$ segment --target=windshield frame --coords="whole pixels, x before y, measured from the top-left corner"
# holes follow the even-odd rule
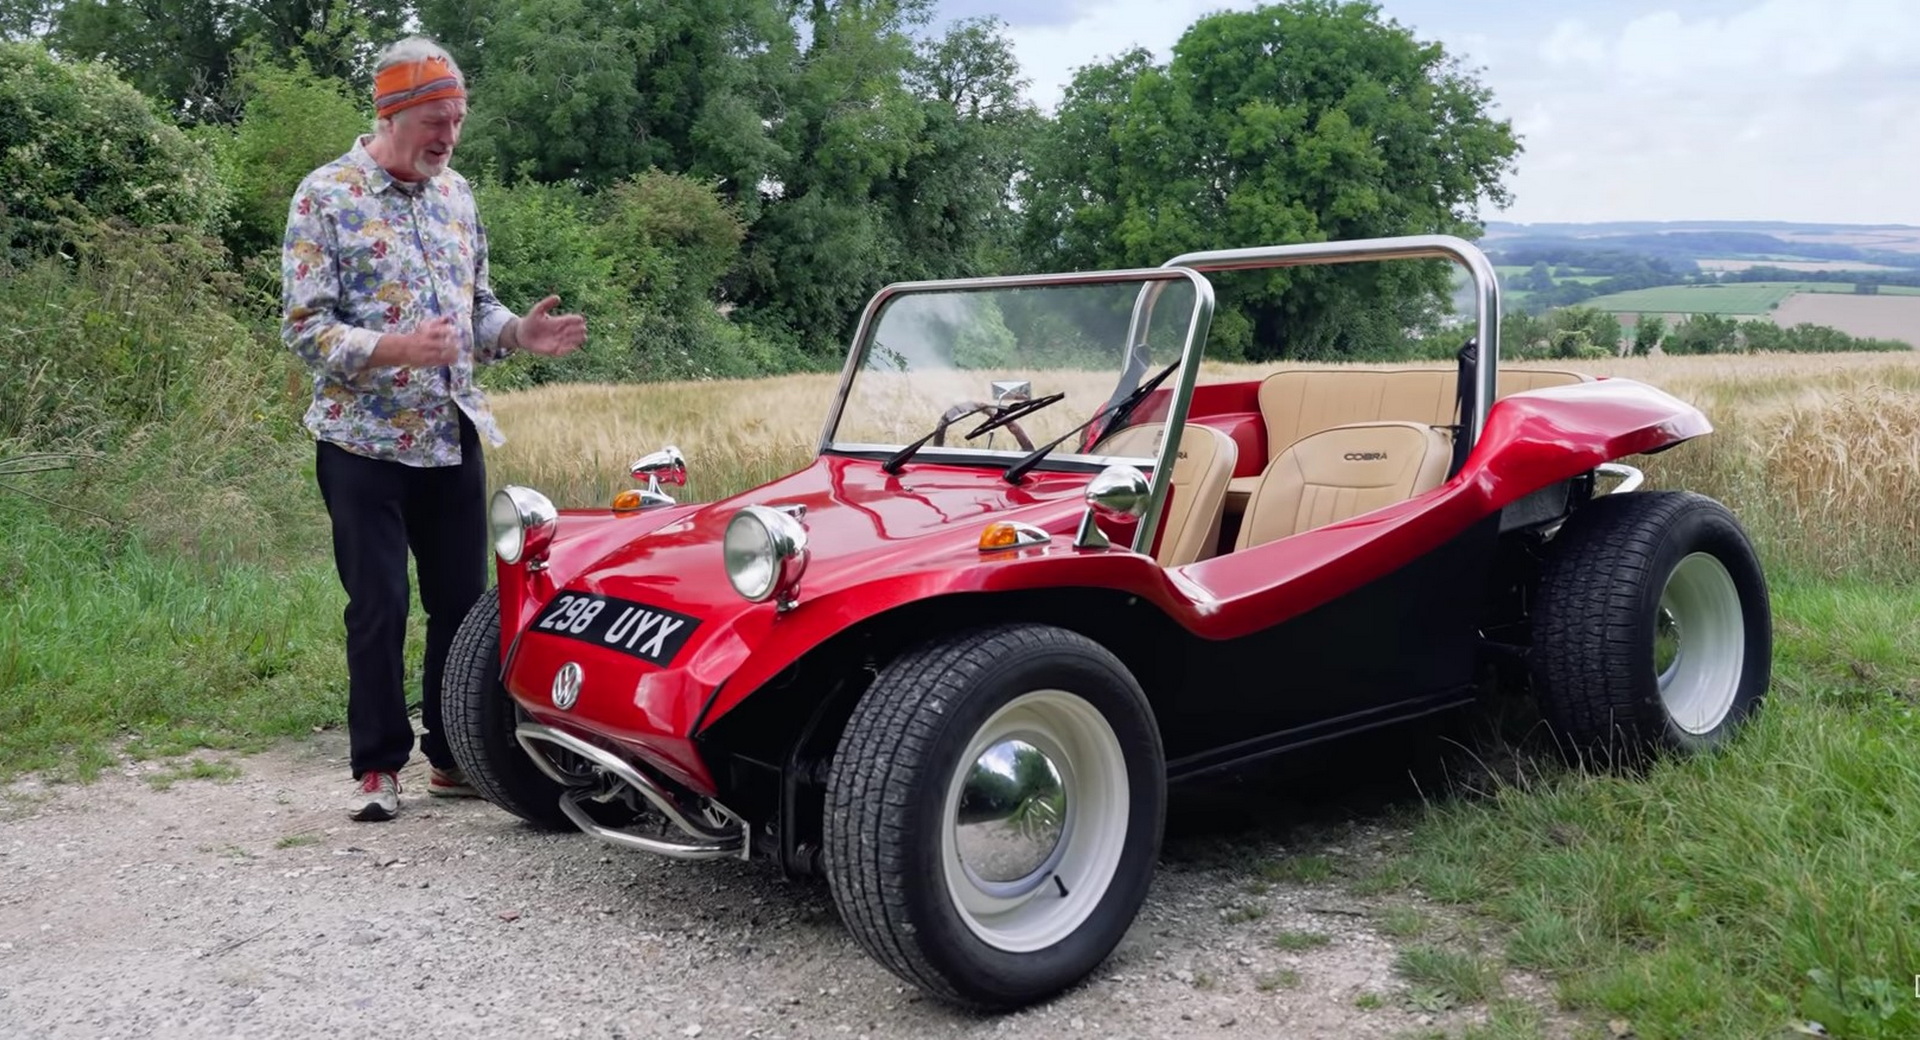
[[[903,446],[837,441],[833,438],[875,335],[877,316],[890,301],[909,294],[1131,283],[1140,284],[1126,334],[1129,350],[1140,341],[1150,324],[1155,304],[1171,283],[1184,282],[1193,287],[1194,302],[1185,333],[1176,378],[1168,391],[1171,395],[1165,420],[1168,432],[1152,465],[1150,503],[1135,532],[1135,552],[1150,539],[1164,504],[1180,439],[1215,307],[1214,287],[1202,272],[1186,267],[1165,267],[903,282],[887,285],[873,295],[862,312],[817,444],[817,454],[883,459]],[[922,461],[962,465],[984,465],[1004,469],[1027,453],[960,447],[928,446],[915,456]],[[1055,450],[1037,468],[1096,472],[1113,463],[1137,464],[1143,457],[1091,455]],[[1135,380],[1145,380],[1152,368],[1142,370]],[[1116,368],[1116,376],[1125,371],[1124,365]]]

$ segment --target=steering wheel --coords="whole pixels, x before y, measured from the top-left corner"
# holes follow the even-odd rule
[[[1002,410],[1003,406],[976,401],[962,400],[949,407],[940,420],[938,431],[934,436],[932,443],[936,446],[944,446],[945,435],[947,427],[965,416],[982,412],[997,413]],[[1016,420],[1004,423],[1004,428],[1011,432],[1023,451],[1033,451],[1033,443]]]

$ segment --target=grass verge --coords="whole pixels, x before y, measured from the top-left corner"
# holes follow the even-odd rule
[[[317,553],[295,564],[239,559],[223,552],[201,559],[148,544],[116,530],[71,522],[15,497],[0,495],[0,527],[9,533],[0,561],[0,691],[0,781],[23,771],[43,770],[55,777],[89,778],[120,756],[174,755],[199,747],[236,748],[344,721],[344,667],[339,655],[342,596],[326,555]]]
[[[1769,706],[1737,744],[1721,752],[1662,762],[1639,777],[1601,776],[1544,768],[1499,783],[1486,797],[1439,805],[1419,822],[1411,846],[1408,875],[1428,896],[1471,906],[1508,926],[1507,963],[1553,978],[1567,1008],[1629,1023],[1637,1038],[1764,1037],[1817,1021],[1829,1036],[1875,1039],[1920,1035],[1920,1003],[1912,991],[1920,966],[1920,873],[1914,856],[1920,815],[1920,589],[1850,583],[1779,582],[1775,588],[1777,627],[1776,680]]]

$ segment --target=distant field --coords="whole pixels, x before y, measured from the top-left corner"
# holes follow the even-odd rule
[[[1704,259],[1696,262],[1703,271],[1716,271],[1739,272],[1755,267],[1770,267],[1793,271],[1888,271],[1900,269],[1887,266],[1863,262],[1828,260],[1816,261]]]
[[[1671,286],[1637,290],[1598,297],[1582,302],[1581,306],[1607,311],[1639,313],[1692,313],[1734,315],[1761,315],[1799,289],[1798,283],[1736,283],[1716,286]]]
[[[1752,282],[1702,286],[1671,286],[1617,293],[1584,301],[1579,306],[1620,313],[1763,315],[1796,294],[1810,294],[1858,299],[1875,299],[1870,296],[1856,296],[1854,283],[1792,282]],[[1920,297],[1920,287],[1887,286],[1880,289],[1880,297]]]
[[[1855,337],[1894,339],[1920,345],[1920,295],[1863,296],[1802,293],[1788,298],[1772,315],[1774,323],[1785,326],[1807,323],[1832,327]]]

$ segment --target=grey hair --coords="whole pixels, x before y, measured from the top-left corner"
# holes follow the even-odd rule
[[[465,87],[464,74],[450,53],[429,37],[415,35],[399,40],[385,48],[377,57],[374,68],[374,75],[393,65],[435,58],[445,61],[456,79]],[[385,119],[376,117],[373,124],[374,132],[379,133],[383,123],[391,123],[392,117]]]

